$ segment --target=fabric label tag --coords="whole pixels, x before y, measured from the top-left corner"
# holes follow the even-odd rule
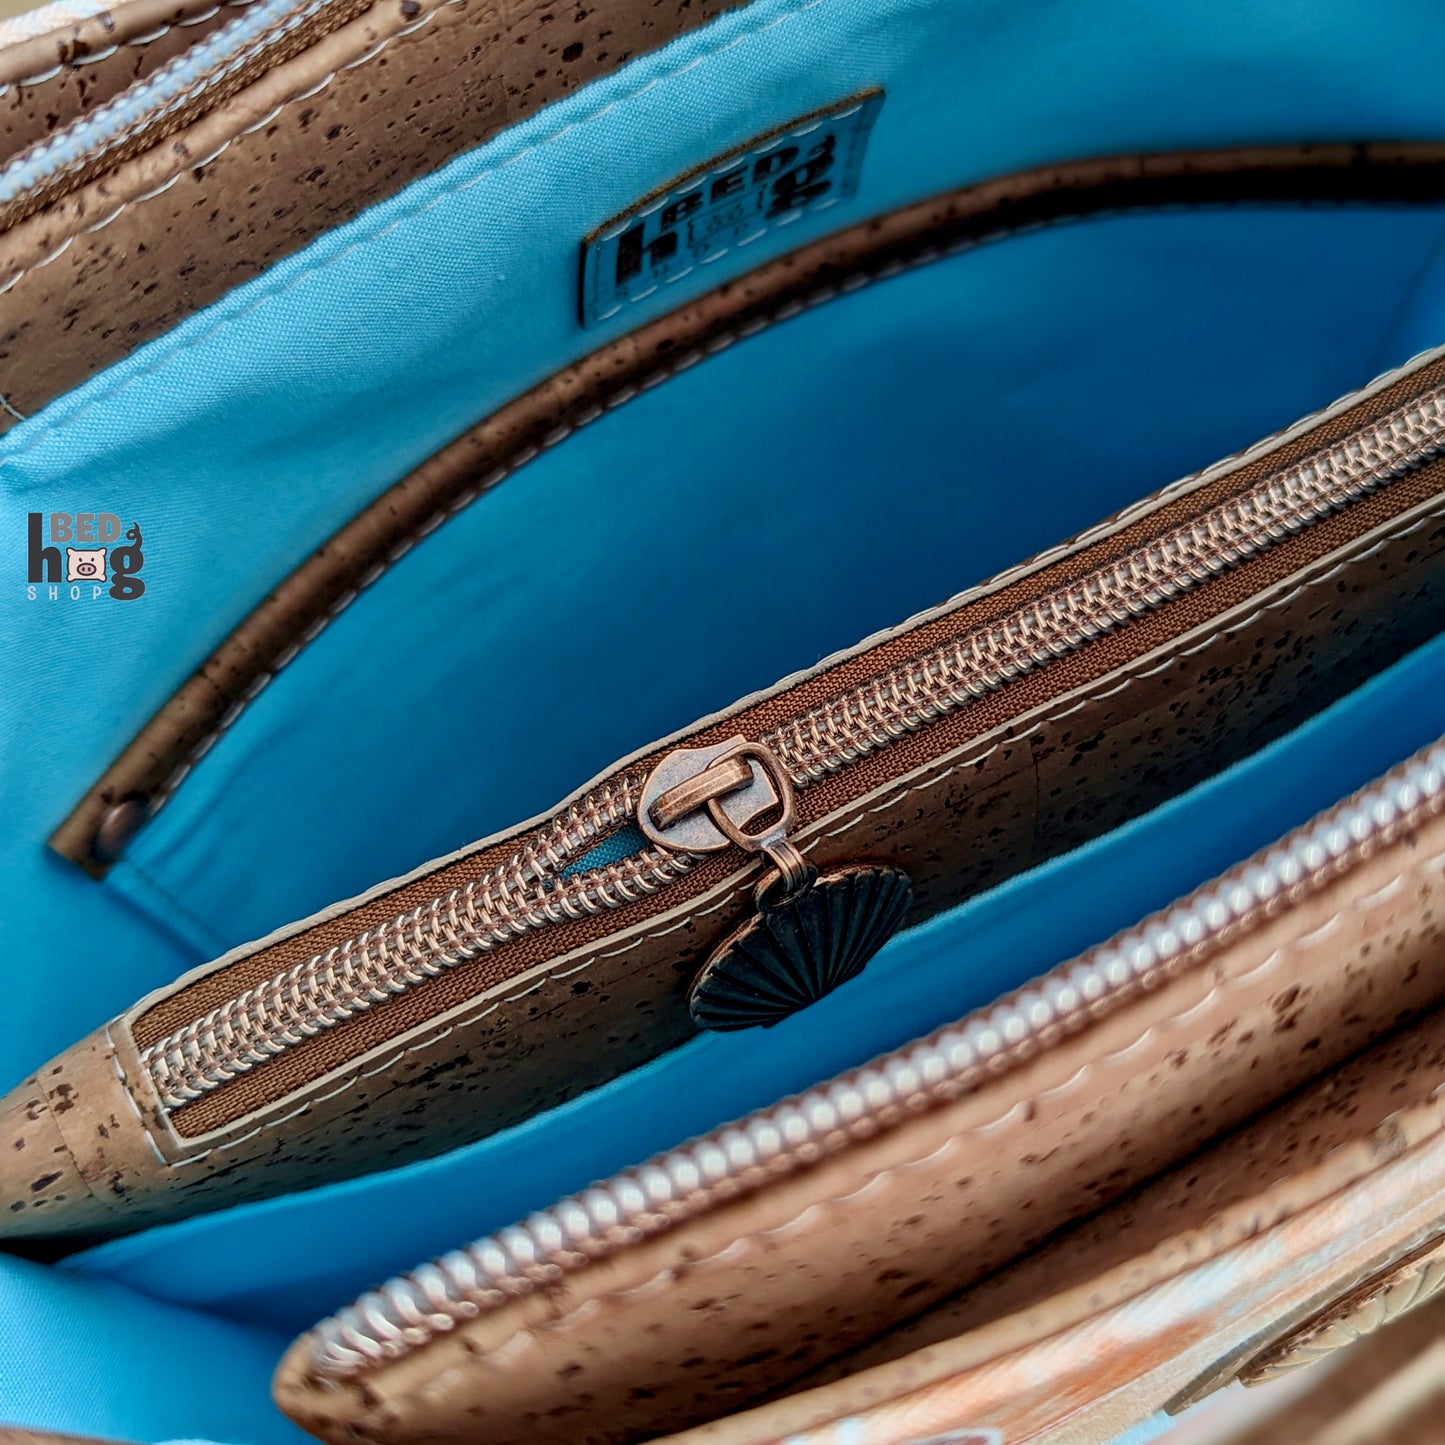
[[[780,227],[853,196],[857,189],[867,141],[884,96],[877,90],[805,117],[715,160],[643,200],[593,233],[583,245],[580,307],[583,326],[596,325],[673,282]]]

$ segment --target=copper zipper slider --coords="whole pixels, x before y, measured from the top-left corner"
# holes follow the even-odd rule
[[[856,976],[901,923],[911,900],[911,883],[904,871],[885,865],[857,864],[820,876],[789,837],[797,817],[793,784],[778,756],[765,745],[738,737],[710,747],[674,750],[651,773],[639,798],[638,823],[649,840],[676,851],[709,854],[733,845],[763,856],[773,865],[753,890],[757,912],[718,945],[694,981],[689,994],[689,1010],[700,1027],[722,1031],[774,1024]]]
[[[776,905],[797,897],[813,886],[818,874],[788,837],[796,818],[794,787],[779,758],[766,746],[739,736],[713,747],[675,750],[655,769],[644,786],[639,803],[638,820],[644,834],[653,841],[675,851],[707,853],[733,846],[767,857],[777,871],[761,880],[757,893],[758,906],[781,884],[781,891],[770,899]],[[752,833],[748,828],[770,815],[775,815]]]

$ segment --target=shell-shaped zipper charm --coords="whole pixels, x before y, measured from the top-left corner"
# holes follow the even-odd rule
[[[720,1032],[774,1024],[856,977],[901,924],[911,901],[911,881],[902,870],[882,865],[855,865],[819,877],[808,887],[777,902],[761,901],[758,912],[735,930],[715,950],[695,980],[689,996],[690,1010],[699,1027]]]
[[[692,1016],[700,1027],[720,1031],[773,1025],[856,976],[899,926],[911,902],[911,882],[905,872],[889,865],[852,864],[820,878],[788,836],[796,816],[792,782],[778,757],[768,747],[739,737],[708,747],[673,751],[657,766],[643,787],[638,810],[638,823],[652,841],[680,851],[709,852],[735,845],[764,856],[774,865],[755,890],[757,913],[720,943],[694,981],[688,1000]]]

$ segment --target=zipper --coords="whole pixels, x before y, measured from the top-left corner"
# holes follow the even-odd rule
[[[765,854],[773,866],[757,893],[766,949],[808,953],[808,941],[839,930],[839,909],[864,908],[865,921],[900,920],[907,895],[886,879],[830,876],[819,893],[785,827],[745,828],[771,811],[791,820],[794,794],[1101,639],[1396,481],[1445,451],[1445,384],[1430,389],[1299,462],[1285,466],[1068,584],[876,675],[751,740],[739,737],[718,748],[673,750],[652,770],[631,772],[598,786],[484,875],[310,957],[239,993],[140,1051],[163,1107],[178,1110],[313,1037],[528,933],[659,895],[712,852],[731,847]],[[706,1027],[742,1026],[716,1021],[715,999],[696,994],[704,975],[737,973],[738,949],[755,959],[760,931],[755,927],[716,971],[716,953],[694,987],[693,1014]],[[636,828],[638,845],[624,857],[587,867],[592,848]],[[856,973],[866,959],[828,964],[809,990],[813,997]],[[757,970],[730,986],[753,989]],[[741,1022],[771,1021],[777,1010]]]
[[[538,455],[698,361],[847,293],[1032,229],[1106,216],[1243,204],[1435,204],[1445,192],[1445,145],[1359,142],[1333,145],[1281,145],[1123,155],[1035,168],[943,193],[826,236],[752,272],[745,294],[717,294],[703,307],[663,315],[629,337],[618,338],[505,404],[494,416],[434,455],[421,470],[386,489],[290,575],[284,616],[264,605],[240,620],[190,682],[168,698],[92,784],[48,838],[48,846],[100,880],[173,798],[200,759],[245,712],[262,688],[418,542]]]
[[[1154,988],[1186,968],[1199,967],[1217,945],[1335,879],[1387,844],[1445,810],[1445,743],[1443,739],[1364,790],[1209,885],[992,1007],[852,1073],[623,1172],[509,1228],[391,1280],[316,1326],[309,1336],[310,1369],[322,1381],[345,1382],[422,1347],[463,1322],[555,1285],[566,1277],[787,1175],[791,1175],[926,1110],[954,1101],[991,1074],[1020,1063],[1136,992]]]
[[[254,0],[253,5],[146,78],[25,150],[0,169],[0,216],[11,226],[120,161],[178,131],[206,109],[219,105],[266,70],[273,69],[367,10],[367,0]]]

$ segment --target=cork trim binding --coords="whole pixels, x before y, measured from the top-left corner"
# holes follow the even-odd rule
[[[115,166],[152,148],[233,97],[254,81],[373,8],[369,0],[309,0],[272,14],[259,0],[245,16],[211,34],[193,50],[177,56],[144,81],[21,153],[7,168],[0,181],[29,172],[34,174],[0,209],[0,229],[10,228]],[[71,160],[64,153],[75,146],[79,127],[97,127],[98,142],[85,144]]]
[[[598,964],[619,960],[629,963],[654,943],[735,907],[735,891],[726,888],[713,902],[686,910],[684,917],[644,931],[615,948],[599,950],[529,980],[514,990],[481,1001],[461,1019],[449,1013],[400,1046],[365,1058],[353,1068],[326,1076],[326,1088],[317,1092],[314,1078],[288,1089],[282,1097],[303,1095],[295,1106],[262,1118],[244,1131],[195,1148],[190,1130],[176,1135],[187,1146],[178,1153],[170,1140],[155,1134],[149,1117],[139,1108],[108,1033],[113,1066],[154,1157],[167,1169],[182,1168],[230,1152],[289,1124],[321,1105],[353,1093],[370,1079],[387,1074],[409,1056],[427,1053],[448,1040],[458,1028],[470,1027],[511,1004],[541,994],[544,1008],[559,988],[570,992],[579,976]],[[1349,566],[1362,562],[1387,546],[1439,521],[1445,513],[1439,509],[1386,536],[1357,557],[1328,568],[1263,606],[1210,633],[1161,662],[1143,658],[1119,677],[1112,675],[1104,684],[1070,697],[1062,709],[1040,716],[1007,741],[1018,744],[1095,701],[1115,695],[1140,680],[1170,670],[1232,635],[1255,625],[1266,612],[1283,609],[1311,590],[1326,587]],[[851,812],[840,824],[800,845],[800,851],[812,861],[826,841],[854,833],[873,816],[916,804],[922,795],[936,792],[959,774],[974,769],[1005,744],[996,742],[951,760],[919,781],[911,782]],[[1122,990],[1092,1014],[1095,1021],[1110,1016],[1137,997],[1139,989]],[[995,1073],[1029,1057],[1031,1048],[1002,1052],[987,1066]],[[1222,948],[1260,922],[1259,916],[1244,921],[1218,944]],[[234,1118],[200,1133],[211,1139],[234,1123]],[[177,1111],[161,1111],[173,1129],[177,1127]],[[1327,887],[1337,874],[1319,878],[1317,887]],[[1144,992],[1167,976],[1155,975]],[[251,1111],[243,1106],[236,1117],[246,1118]],[[210,1095],[211,1108],[217,1107],[217,1096]],[[1198,957],[1214,957],[1215,948]]]
[[[74,20],[68,27],[0,46],[0,96],[13,89],[38,86],[58,76],[65,67],[81,67],[96,64],[122,49],[141,50],[178,30],[190,30],[192,42],[208,32],[203,29],[212,20],[229,18],[229,11],[251,4],[250,0],[142,0],[132,2]]]
[[[861,223],[769,263],[596,350],[503,407],[375,499],[266,596],[146,725],[49,838],[50,847],[99,878],[269,681],[359,595],[423,538],[542,452],[631,398],[736,342],[853,290],[985,243],[1046,225],[1166,207],[1259,204],[1427,203],[1445,200],[1445,144],[1288,145],[1122,156],[1040,168],[972,186]]]

